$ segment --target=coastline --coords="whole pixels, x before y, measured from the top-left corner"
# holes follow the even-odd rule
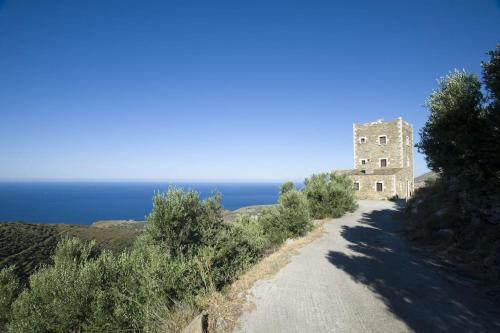
[[[69,226],[93,228],[102,228],[125,227],[139,227],[147,221],[143,220],[122,219],[108,219],[104,220],[98,220],[86,225],[85,224],[67,223],[26,222],[21,220],[5,221],[0,221],[0,223],[19,223],[27,225],[35,225],[58,226]],[[231,222],[242,215],[256,216],[265,209],[274,206],[274,204],[266,204],[262,205],[252,205],[246,206],[233,210],[223,210],[223,217],[225,222]]]
[[[270,204],[265,205],[254,205],[246,206],[233,210],[224,210],[223,215],[224,221],[229,223],[233,221],[242,215],[256,216],[265,209],[275,205]],[[89,225],[89,227],[100,228],[126,227],[135,226],[140,226],[137,224],[143,224],[147,221],[128,220],[118,219],[113,219],[109,220],[102,220],[96,221]]]

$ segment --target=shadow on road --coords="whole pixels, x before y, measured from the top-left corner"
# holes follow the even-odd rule
[[[348,248],[353,252],[348,255],[342,252],[330,251],[326,257],[333,265],[349,274],[356,282],[365,284],[383,301],[392,313],[403,321],[412,329],[418,332],[500,332],[500,315],[492,304],[476,295],[472,289],[447,280],[444,274],[431,265],[409,253],[407,248],[398,235],[397,211],[386,209],[363,214],[359,224],[352,227],[344,226],[340,235],[349,242]]]

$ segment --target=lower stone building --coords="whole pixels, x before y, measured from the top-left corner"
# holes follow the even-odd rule
[[[365,170],[361,169],[348,171],[348,174],[353,181],[357,196],[360,199],[383,200],[397,198],[409,198],[412,194],[412,183],[404,169],[400,168],[389,168],[385,169],[381,169]]]

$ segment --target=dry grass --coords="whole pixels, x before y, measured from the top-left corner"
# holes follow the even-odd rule
[[[298,249],[318,238],[324,233],[324,225],[327,220],[321,220],[316,223],[313,230],[303,237],[289,240],[282,245],[279,249],[263,259],[236,280],[225,293],[217,292],[212,293],[205,297],[200,302],[200,306],[208,311],[209,317],[209,332],[214,332],[221,333],[233,331],[247,301],[247,296],[256,281],[271,279],[283,267],[290,261],[291,257],[298,253]],[[254,305],[248,304],[249,308]]]
[[[199,314],[199,310],[197,306],[192,302],[186,302],[177,306],[174,311],[170,311],[167,309],[161,309],[164,311],[159,311],[161,317],[159,326],[161,328],[157,330],[150,330],[153,332],[180,332],[189,325],[192,320]]]

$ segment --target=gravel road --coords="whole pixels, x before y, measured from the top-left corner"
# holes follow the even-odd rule
[[[456,279],[409,250],[397,232],[400,226],[394,202],[362,201],[358,210],[339,219],[334,219],[326,225],[325,235],[306,246],[271,280],[260,281],[254,285],[247,308],[239,320],[239,327],[235,332],[253,332],[257,333],[274,332],[419,332],[500,332],[500,311],[467,283]]]

